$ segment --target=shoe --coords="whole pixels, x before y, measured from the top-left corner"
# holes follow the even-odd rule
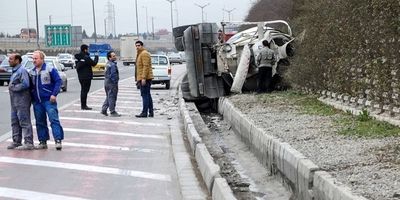
[[[59,150],[59,152],[62,148],[61,140],[56,140],[55,142],[55,146],[56,150]]]
[[[8,147],[7,145],[7,149],[14,149],[20,146],[23,146],[21,145],[23,144],[19,143],[12,142]]]
[[[141,114],[135,115],[135,117],[140,118],[146,118],[147,116],[147,114],[143,113],[139,113]]]
[[[92,110],[92,108],[87,106],[85,107],[80,108],[83,110]]]
[[[122,115],[120,114],[115,111],[113,112],[111,112],[110,115],[112,117],[119,117]]]
[[[149,113],[148,117],[154,117],[154,113],[152,112],[150,113]]]
[[[34,145],[32,144],[24,144],[15,148],[17,150],[31,150],[35,149]]]
[[[38,145],[34,148],[39,149],[47,149],[48,147],[47,146],[47,142],[45,141],[40,141],[39,145]]]
[[[106,116],[108,116],[108,115],[107,111],[101,111],[100,113]]]

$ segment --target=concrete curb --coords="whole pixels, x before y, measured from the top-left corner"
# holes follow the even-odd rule
[[[211,195],[213,200],[233,200],[237,198],[235,198],[231,189],[228,185],[226,180],[220,176],[220,168],[214,161],[198,133],[195,127],[187,109],[186,104],[184,100],[181,95],[181,90],[179,93],[179,107],[181,116],[183,120],[185,129],[193,155],[194,155],[203,179],[204,180],[208,190]]]
[[[237,109],[233,105],[228,99],[220,97],[218,107],[219,113],[223,115],[225,120],[229,122],[236,134],[239,134],[243,141],[249,146],[251,150],[262,164],[267,168],[270,173],[283,180],[296,197],[296,199],[303,200],[321,199],[326,200],[364,200],[365,198],[353,195],[347,187],[336,184],[337,181],[328,173],[321,170],[314,163],[292,147],[287,143],[281,142],[279,139],[269,135],[264,132],[248,119]]]

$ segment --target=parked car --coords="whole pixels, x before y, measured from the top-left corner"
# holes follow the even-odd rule
[[[44,60],[47,66],[51,66],[55,67],[58,71],[58,73],[61,79],[62,79],[62,83],[61,90],[64,92],[66,92],[68,87],[68,82],[66,73],[63,71],[65,71],[65,67],[60,63],[57,57],[52,56],[48,56],[44,58],[46,59]]]
[[[64,67],[70,67],[72,69],[76,68],[75,67],[75,60],[73,56],[73,55],[66,53],[60,53],[62,54],[58,54],[57,56],[60,62],[60,63],[64,65]]]
[[[7,56],[3,54],[0,54],[0,64],[5,58],[6,60]]]
[[[176,63],[181,64],[183,63],[183,61],[180,55],[181,54],[177,54],[173,53],[175,54],[171,54],[167,57],[169,58],[169,62],[172,64]]]
[[[93,66],[92,69],[93,73],[93,77],[99,77],[104,76],[106,64],[107,62],[107,58],[102,56],[99,56],[98,62],[97,65]],[[91,58],[94,60],[94,57]]]
[[[168,89],[170,88],[171,73],[171,69],[170,62],[167,56],[165,55],[151,55],[151,59],[153,71],[153,75],[154,77],[152,81],[152,84],[165,84],[167,90]]]
[[[8,58],[7,58],[3,60],[0,65],[0,86],[3,86],[6,82],[8,85],[12,74],[12,68],[9,63]],[[27,69],[30,70],[34,68],[33,62],[32,61],[29,57],[24,55],[22,58],[23,59],[21,65]]]

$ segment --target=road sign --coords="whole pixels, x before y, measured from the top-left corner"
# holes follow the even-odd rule
[[[51,47],[70,47],[72,43],[71,42],[71,25],[45,25],[45,26],[46,46]]]

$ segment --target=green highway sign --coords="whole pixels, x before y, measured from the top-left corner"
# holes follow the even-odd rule
[[[71,35],[71,25],[45,25],[45,32],[46,46],[51,47],[70,47],[72,43]]]

